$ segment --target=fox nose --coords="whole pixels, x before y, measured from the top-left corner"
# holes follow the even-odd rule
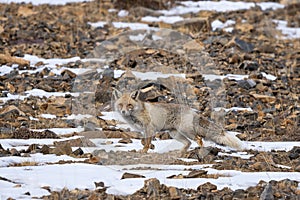
[[[120,112],[123,114],[125,114],[125,111],[123,110]]]

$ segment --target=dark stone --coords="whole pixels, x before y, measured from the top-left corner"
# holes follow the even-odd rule
[[[300,147],[295,147],[297,146],[293,147],[294,148],[290,151],[289,155],[288,155],[291,160],[298,159],[300,155]]]
[[[250,79],[246,80],[240,80],[237,82],[240,87],[248,90],[256,86],[256,82],[254,80]]]
[[[27,149],[25,152],[26,153],[31,153],[32,152],[40,149],[38,145],[39,144],[31,144]]]
[[[236,40],[234,40],[238,47],[243,51],[247,53],[249,53],[253,51],[254,47],[254,45],[246,42],[240,39],[236,38],[234,39]]]
[[[246,199],[247,196],[245,191],[242,189],[238,189],[234,191],[233,194],[233,199]]]
[[[257,70],[259,66],[257,62],[255,61],[246,61],[242,62],[239,66],[239,69],[245,69],[243,70],[253,71]]]
[[[260,200],[272,200],[274,199],[272,186],[269,182],[265,187],[262,193],[261,192]]]
[[[49,154],[50,152],[50,147],[47,145],[43,145],[41,149],[40,150],[41,153],[45,154]]]
[[[83,150],[80,148],[79,148],[74,151],[73,152],[74,155],[79,156],[84,154]]]

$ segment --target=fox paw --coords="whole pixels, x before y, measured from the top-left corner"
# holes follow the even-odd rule
[[[138,151],[141,153],[147,153],[149,149],[150,148],[144,148]]]

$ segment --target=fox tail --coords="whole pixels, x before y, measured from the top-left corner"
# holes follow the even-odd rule
[[[210,137],[206,138],[216,143],[221,145],[228,146],[237,150],[242,150],[243,148],[243,144],[241,140],[239,138],[232,134],[225,131],[221,131],[223,132],[220,134],[215,134]]]

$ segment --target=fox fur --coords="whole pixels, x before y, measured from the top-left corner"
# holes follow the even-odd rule
[[[231,147],[237,149],[242,149],[242,142],[235,136],[228,133],[215,123],[207,119],[187,106],[183,105],[167,103],[150,103],[139,100],[139,91],[121,93],[120,91],[114,90],[114,96],[116,100],[114,104],[115,110],[118,111],[127,122],[138,131],[144,132],[145,138],[144,147],[141,152],[147,152],[151,146],[151,142],[152,138],[156,132],[163,131],[169,132],[171,137],[184,144],[184,147],[180,150],[184,154],[189,148],[191,144],[190,140],[199,140],[198,143],[202,144],[202,138],[215,142],[215,143]]]

